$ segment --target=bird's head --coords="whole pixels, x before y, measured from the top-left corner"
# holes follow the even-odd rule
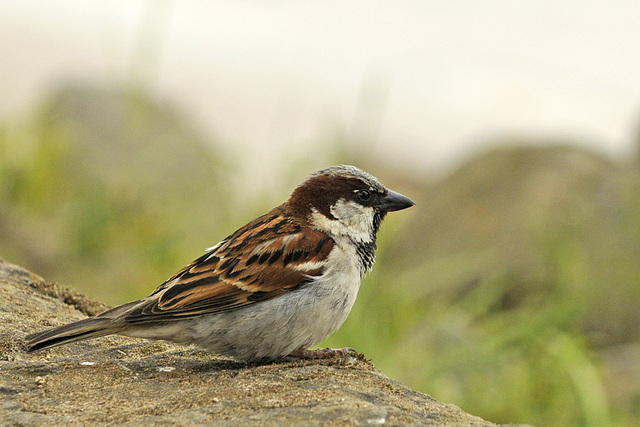
[[[289,209],[306,220],[312,227],[335,237],[344,236],[357,243],[375,243],[376,234],[382,221],[388,212],[405,209],[415,204],[412,200],[383,186],[378,179],[354,166],[342,165],[327,168],[313,173],[295,189],[287,203]]]

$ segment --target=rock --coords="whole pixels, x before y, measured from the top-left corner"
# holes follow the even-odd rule
[[[242,425],[434,425],[494,425],[457,408],[410,389],[384,375],[362,357],[349,356],[321,361],[295,361],[262,365],[243,364],[193,348],[121,337],[106,337],[30,354],[24,351],[22,340],[26,334],[101,312],[106,307],[72,291],[46,281],[34,274],[0,259],[0,322],[3,326],[0,336],[0,425],[72,424],[81,425],[106,424],[212,424],[225,426]]]

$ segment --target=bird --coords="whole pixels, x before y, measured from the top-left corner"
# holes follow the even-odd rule
[[[164,282],[147,297],[115,307],[95,316],[26,336],[25,345],[28,353],[82,340],[114,334],[154,340],[163,340],[185,345],[193,344],[208,351],[244,362],[273,361],[289,357],[311,359],[332,357],[350,352],[351,348],[309,350],[342,326],[354,304],[363,277],[372,268],[375,258],[377,233],[386,214],[416,205],[411,199],[382,185],[378,179],[355,166],[337,165],[314,172],[296,187],[287,201],[235,231]]]

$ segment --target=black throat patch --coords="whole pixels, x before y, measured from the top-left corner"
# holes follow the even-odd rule
[[[376,243],[377,233],[382,222],[387,213],[385,212],[374,211],[373,224],[370,237],[370,242],[355,241],[351,240],[352,244],[356,247],[356,254],[358,255],[361,277],[363,277],[373,266],[375,259],[375,254],[377,247]]]

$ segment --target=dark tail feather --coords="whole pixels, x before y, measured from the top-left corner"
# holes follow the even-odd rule
[[[96,316],[78,321],[65,325],[29,335],[25,337],[25,343],[28,352],[32,352],[78,341],[117,333],[126,327],[126,321],[124,320],[127,310],[137,305],[141,301],[135,301],[110,309]]]
[[[92,338],[108,335],[116,332],[121,329],[113,323],[112,319],[101,317],[93,317],[55,328],[28,335],[25,339],[25,343],[29,352],[45,349],[77,341]]]

